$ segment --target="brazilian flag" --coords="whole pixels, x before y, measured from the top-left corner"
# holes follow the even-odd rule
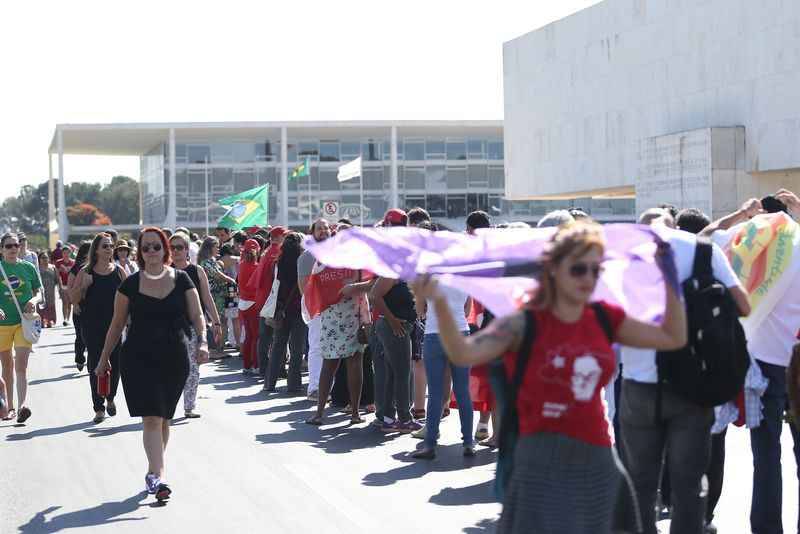
[[[289,173],[288,180],[296,179],[302,177],[308,177],[310,173],[310,163],[308,157],[301,162]]]
[[[260,186],[219,200],[219,204],[228,209],[224,216],[220,218],[217,225],[235,230],[256,226],[265,226],[268,222],[268,184]]]

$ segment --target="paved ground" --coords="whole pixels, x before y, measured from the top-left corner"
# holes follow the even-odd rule
[[[0,422],[0,534],[47,533],[76,529],[111,532],[212,532],[437,533],[492,533],[499,508],[489,496],[495,454],[483,448],[475,459],[465,460],[460,454],[456,416],[446,419],[438,458],[429,464],[410,461],[406,454],[420,443],[407,436],[389,438],[365,425],[347,427],[347,417],[335,414],[321,430],[304,424],[312,403],[280,394],[267,398],[253,379],[241,376],[239,358],[203,366],[198,411],[204,415],[200,420],[175,420],[167,460],[175,497],[167,507],[156,507],[142,489],[146,468],[139,422],[128,417],[123,398],[119,398],[120,414],[98,425],[93,424],[86,371],[78,375],[72,363],[72,327],[47,330],[30,364],[30,405],[35,413],[25,426]],[[746,533],[752,468],[746,431],[730,431],[726,483],[718,520],[721,533]],[[786,461],[785,526],[796,524],[798,500],[793,461]],[[787,440],[784,451],[792,450]]]

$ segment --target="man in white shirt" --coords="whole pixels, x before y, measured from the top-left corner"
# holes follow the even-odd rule
[[[761,399],[763,419],[758,427],[750,429],[751,445],[754,469],[750,519],[752,532],[759,534],[773,534],[782,533],[782,501],[781,450],[780,439],[787,399],[786,369],[790,361],[800,322],[800,274],[796,274],[783,298],[748,339],[748,350],[770,383]],[[729,240],[726,230],[763,212],[761,204],[757,199],[751,199],[741,209],[722,219],[711,224],[703,233],[710,234],[715,242],[724,243]],[[800,216],[800,200],[795,194],[782,189],[774,196],[786,205],[789,214],[797,221]],[[800,466],[800,433],[795,425],[789,424],[794,443],[795,460]]]
[[[620,422],[627,465],[637,493],[641,516],[646,534],[657,534],[654,512],[663,455],[666,449],[666,466],[671,475],[673,512],[670,532],[674,534],[702,534],[705,522],[704,500],[701,496],[701,481],[709,461],[710,449],[710,430],[714,420],[713,408],[699,406],[666,389],[661,392],[661,418],[656,417],[658,371],[655,351],[622,346],[621,354],[623,383],[619,409]],[[696,235],[674,229],[674,219],[665,209],[653,209],[644,213],[638,222],[660,227],[658,232],[673,248],[679,282],[683,283],[692,276],[697,240]],[[713,245],[711,262],[713,277],[727,287],[743,315],[750,312],[747,296],[723,252],[717,245]]]

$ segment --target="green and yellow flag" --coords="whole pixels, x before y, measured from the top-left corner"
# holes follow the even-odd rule
[[[265,226],[268,222],[268,184],[260,186],[219,200],[219,204],[229,209],[224,216],[219,219],[218,226],[230,228],[232,230],[238,230],[254,226]]]
[[[308,157],[301,162],[289,173],[288,180],[296,179],[302,177],[308,177],[310,173],[310,162]]]

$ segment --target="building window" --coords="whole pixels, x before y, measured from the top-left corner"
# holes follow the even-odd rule
[[[448,140],[446,144],[446,154],[448,160],[467,160],[467,149],[466,144],[464,140]]]
[[[256,149],[256,145],[252,143],[245,143],[240,142],[236,143],[233,143],[233,161],[236,163],[251,163],[255,161]]]
[[[231,163],[233,160],[233,143],[218,142],[220,143],[211,143],[211,161],[215,163]]]
[[[299,159],[303,159],[307,158],[311,160],[315,161],[319,159],[319,143],[315,141],[304,141],[299,143],[299,151],[298,153]]]
[[[383,191],[384,180],[383,173],[383,166],[379,167],[367,167],[363,169],[363,182],[365,190]]]
[[[447,167],[447,185],[448,189],[465,189],[467,186],[467,172],[466,167]]]
[[[253,188],[256,186],[255,175],[252,169],[238,169],[234,171],[234,188],[236,192],[242,192]]]
[[[338,172],[336,168],[320,168],[319,172],[320,190],[325,191],[339,191],[340,189],[339,183],[337,178]]]
[[[319,160],[325,162],[336,162],[340,161],[339,141],[321,141],[320,146],[320,155]]]
[[[423,195],[405,195],[405,210],[408,211],[416,207],[420,207],[424,209],[427,209],[426,197]]]
[[[440,139],[428,139],[426,142],[426,159],[435,160],[441,160],[445,159],[445,142]]]
[[[468,146],[468,155],[469,159],[486,159],[485,142],[484,140],[476,139],[470,139],[467,144]]]
[[[445,217],[447,214],[446,198],[444,194],[440,195],[432,194],[434,195],[427,195],[427,210],[432,217]]]
[[[447,194],[447,218],[463,218],[467,216],[466,205],[466,195],[453,195]]]
[[[426,190],[425,177],[425,167],[418,167],[404,166],[403,170],[405,185],[404,189],[411,190]]]
[[[504,189],[504,168],[501,166],[489,166],[489,188],[494,189]]]
[[[277,161],[279,158],[279,145],[273,144],[269,141],[262,143],[255,143],[255,157],[256,161]]]
[[[373,140],[368,140],[362,144],[361,152],[365,161],[381,161],[380,143]]]
[[[360,156],[360,143],[356,141],[343,141],[341,144],[341,156],[343,161],[349,161],[356,158]]]
[[[405,161],[425,161],[425,144],[423,141],[415,140],[405,140]]]
[[[429,191],[444,191],[447,189],[447,185],[444,165],[428,165],[426,168],[426,184],[425,189]]]
[[[477,210],[488,211],[488,194],[482,194],[468,193],[467,196],[467,212],[470,213]]]
[[[210,147],[207,145],[187,145],[188,157],[188,162],[191,164],[203,164],[207,161],[211,161],[211,157]]]
[[[504,152],[503,141],[494,140],[488,142],[488,159],[493,160],[504,160]]]
[[[470,164],[468,168],[468,187],[473,188],[484,188],[488,187],[487,170],[487,166],[480,164]]]
[[[287,142],[287,162],[296,162],[297,160],[298,146],[293,142]]]

